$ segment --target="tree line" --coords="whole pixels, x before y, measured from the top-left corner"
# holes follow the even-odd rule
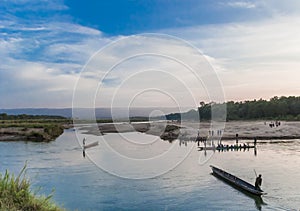
[[[44,115],[29,115],[25,114],[15,115],[9,115],[5,113],[0,113],[0,120],[36,120],[49,119],[53,120],[54,119],[67,119],[64,117],[60,116]]]
[[[201,120],[211,120],[212,110],[217,113],[222,113],[224,110],[223,115],[226,115],[226,121],[235,120],[291,120],[300,121],[300,97],[293,96],[285,97],[286,96],[278,97],[276,96],[268,100],[261,99],[257,100],[237,102],[231,101],[224,103],[208,103],[200,102],[200,105],[197,110],[191,110],[187,112],[183,113],[174,113],[166,115],[166,120],[192,120],[199,121],[199,115]]]

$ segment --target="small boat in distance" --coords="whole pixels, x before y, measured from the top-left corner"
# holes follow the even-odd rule
[[[227,146],[214,146],[204,147],[206,146],[202,147],[203,146],[199,147],[198,146],[199,151],[206,150],[218,150],[218,151],[239,150],[254,149],[257,147],[255,146],[250,145],[242,146],[230,145],[232,146],[225,145]]]
[[[98,141],[85,145],[83,145],[83,148],[84,150],[92,147],[97,146],[99,145]]]
[[[214,175],[233,185],[238,188],[249,193],[259,196],[266,194],[261,190],[255,188],[255,186],[233,175],[225,171],[214,166],[210,165],[211,169],[212,167],[213,175]]]
[[[200,146],[198,147],[199,151],[206,150],[214,150],[223,151],[228,150],[226,151],[231,150],[242,150],[242,149],[244,150],[254,148],[256,148],[256,146],[252,145],[245,145],[247,146],[241,145],[234,145],[228,146],[230,145],[225,145],[223,146],[210,146],[206,147]]]

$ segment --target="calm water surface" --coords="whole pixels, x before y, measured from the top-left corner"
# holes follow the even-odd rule
[[[108,173],[97,166],[91,160],[101,164],[105,170],[110,170],[109,167],[117,167],[119,161],[114,159],[106,150],[100,137],[87,136],[87,141],[99,140],[99,147],[87,150],[87,157],[83,158],[81,148],[73,130],[67,130],[54,142],[49,143],[13,142],[0,142],[0,169],[3,173],[7,168],[12,172],[18,173],[27,159],[28,169],[27,173],[33,184],[33,190],[41,186],[40,194],[50,194],[53,188],[55,189],[54,200],[69,210],[110,210],[114,209],[125,210],[254,210],[300,210],[300,140],[286,141],[273,143],[267,142],[259,143],[256,156],[253,149],[243,151],[221,152],[207,152],[205,157],[204,152],[199,152],[194,143],[165,142],[160,140],[152,142],[156,138],[144,134],[136,133],[128,133],[128,137],[134,137],[150,147],[146,150],[138,146],[132,147],[127,142],[121,141],[117,134],[106,135],[106,141],[119,153],[127,156],[131,155],[134,159],[149,158],[169,152],[170,146],[172,150],[170,158],[182,160],[189,151],[187,158],[178,165],[174,162],[153,162],[145,166],[138,172],[131,175],[132,166],[127,166],[119,162],[119,168],[114,173],[121,172],[125,175],[142,177],[143,172],[150,175],[156,169],[160,170],[171,167],[177,166],[165,174],[149,179],[127,179],[118,177]],[[263,176],[263,183],[262,187],[267,194],[261,200],[254,198],[239,191],[213,176],[209,167],[212,164],[218,166],[250,182],[255,180],[254,169]],[[108,161],[112,162],[110,166],[105,166]],[[160,167],[154,169],[154,164]]]

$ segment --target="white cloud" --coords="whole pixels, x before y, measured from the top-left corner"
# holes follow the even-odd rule
[[[265,1],[231,1],[225,4],[230,7],[255,10],[259,9],[271,14],[268,18],[260,19],[250,22],[238,22],[163,30],[163,32],[177,36],[190,42],[203,52],[203,59],[209,61],[216,71],[222,83],[228,100],[238,100],[258,98],[267,98],[277,95],[299,95],[300,91],[299,81],[300,73],[300,36],[300,15],[300,3],[282,5],[278,0],[278,5]],[[30,23],[10,15],[0,21],[0,54],[2,61],[0,65],[0,97],[5,100],[0,102],[0,107],[64,107],[71,106],[73,90],[81,69],[85,63],[97,50],[106,45],[113,46],[116,39],[121,37],[105,37],[101,31],[66,21],[62,21],[56,18],[52,21],[34,21]],[[115,94],[115,104],[124,105],[138,93],[142,90],[151,90],[159,89],[164,92],[150,91],[137,97],[136,105],[152,105],[169,106],[171,101],[169,97],[162,98],[161,95],[168,94],[181,101],[182,106],[192,105],[194,100],[210,100],[204,82],[214,80],[209,72],[202,72],[200,80],[194,75],[182,64],[170,58],[179,58],[189,64],[197,66],[202,64],[194,52],[185,45],[172,43],[172,39],[168,40],[158,39],[149,43],[140,36],[122,43],[115,48],[111,48],[99,57],[93,60],[86,68],[87,72],[82,73],[79,95],[82,99],[95,97],[91,91],[98,85],[102,84],[96,103],[100,106],[109,106]],[[122,63],[117,66],[106,76],[105,81],[101,81],[101,77],[112,65],[118,63]],[[149,53],[154,52],[162,57],[143,56],[144,52]],[[132,56],[133,52],[141,55],[127,60],[121,61],[128,56]],[[85,102],[91,102],[82,100],[81,106],[86,106]],[[166,58],[162,55],[172,55]]]
[[[68,22],[52,22],[44,24],[45,29],[54,33],[57,32],[62,32],[67,33],[65,32],[71,33],[84,35],[93,36],[101,36],[102,34],[100,31],[92,28],[87,27],[72,23]]]
[[[40,11],[45,10],[49,11],[53,10],[54,11],[67,10],[68,8],[63,2],[62,0],[3,0],[3,2],[2,2],[10,12],[15,12],[27,10],[28,11]]]
[[[4,108],[25,107],[71,107],[73,91],[76,82],[80,71],[85,63],[92,54],[106,43],[110,41],[110,38],[103,37],[102,33],[98,30],[73,23],[66,18],[52,17],[43,17],[43,19],[33,19],[29,22],[25,19],[13,15],[16,10],[34,10],[39,8],[46,10],[57,10],[66,9],[63,5],[48,1],[43,2],[44,6],[38,1],[20,1],[12,2],[6,2],[7,13],[2,13],[0,23],[1,30],[0,37],[0,54],[1,58],[0,71],[0,96],[3,100],[0,103],[0,107]],[[88,79],[87,85],[92,83],[91,79]],[[51,7],[47,9],[46,5]]]
[[[300,95],[300,87],[296,80],[300,77],[300,48],[300,39],[299,34],[300,16],[292,15],[286,16],[278,15],[272,18],[258,21],[212,25],[168,30],[167,32],[180,37],[185,38],[201,49],[206,54],[210,56],[208,59],[216,69],[221,80],[224,85],[225,93],[228,99],[240,100],[258,98],[269,98],[275,95]]]
[[[137,97],[144,102],[144,106],[171,106],[169,102],[171,98],[178,103],[182,107],[193,105],[197,107],[199,99],[204,99],[217,101],[221,101],[222,96],[211,95],[213,91],[216,94],[216,88],[220,87],[214,73],[203,54],[186,43],[171,37],[159,35],[144,35],[142,36],[133,36],[114,42],[94,56],[81,76],[81,79],[86,80],[92,78],[97,82],[94,87],[87,87],[85,83],[91,81],[79,81],[80,96],[77,101],[80,106],[89,107],[93,106],[96,101],[96,106],[106,107],[112,104],[119,107],[128,106]],[[150,100],[149,96],[154,96],[158,95]],[[162,93],[166,98],[161,98]],[[143,103],[137,103],[140,107]],[[100,88],[96,85],[99,83]]]
[[[237,1],[232,1],[234,2],[230,2],[224,3],[228,6],[235,8],[242,8],[251,9],[256,7],[256,6],[253,2]]]

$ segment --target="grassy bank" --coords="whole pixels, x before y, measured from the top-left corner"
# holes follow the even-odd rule
[[[17,120],[4,120],[0,121],[0,136],[1,140],[18,140],[39,141],[50,141],[54,140],[63,133],[63,129],[71,127],[71,120],[65,119],[21,119]]]
[[[26,165],[17,177],[7,171],[6,171],[4,175],[0,174],[0,210],[6,210],[15,211],[19,210],[26,211],[58,211],[65,210],[55,205],[51,200],[51,196],[38,196],[33,193],[30,189],[30,184],[29,180],[25,178],[25,171]]]

